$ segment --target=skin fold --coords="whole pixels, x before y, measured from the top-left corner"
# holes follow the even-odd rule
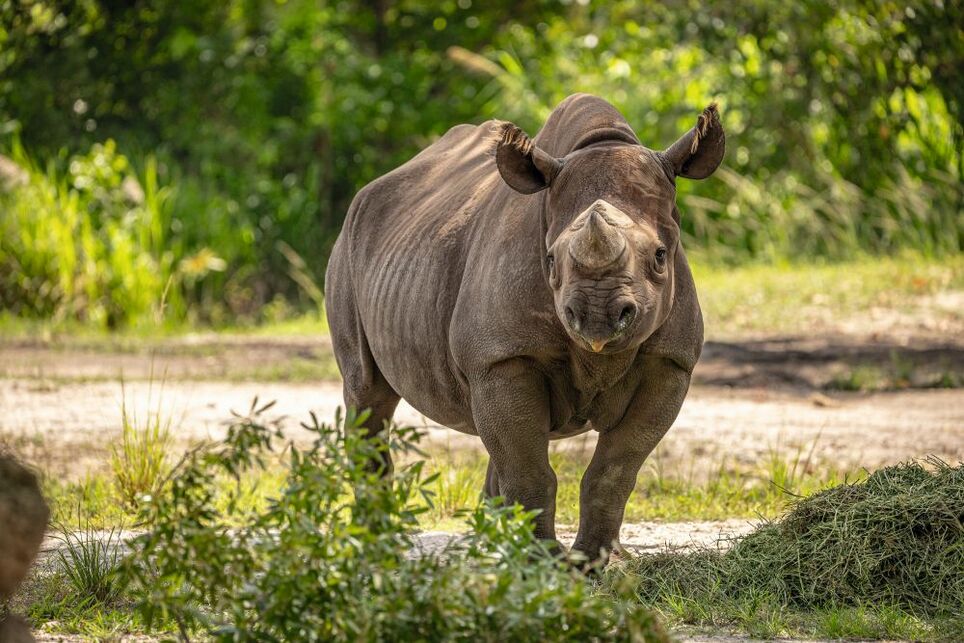
[[[535,526],[538,537],[553,540],[556,479],[548,458],[549,441],[596,430],[599,442],[581,483],[579,531],[573,549],[603,563],[617,540],[625,506],[642,463],[676,419],[702,348],[703,324],[694,284],[679,238],[680,213],[675,202],[677,177],[701,179],[712,173],[723,159],[724,135],[715,106],[708,107],[678,141],[662,152],[643,147],[621,113],[598,97],[578,93],[560,103],[534,140],[510,123],[499,121],[457,126],[404,165],[367,185],[355,197],[331,256],[326,278],[326,308],[347,407],[372,410],[365,429],[379,440],[401,397],[437,423],[480,437],[490,457],[484,492],[540,510]],[[390,474],[388,456],[373,465]]]

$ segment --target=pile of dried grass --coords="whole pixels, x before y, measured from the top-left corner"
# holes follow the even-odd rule
[[[912,462],[878,470],[861,483],[839,485],[795,502],[784,518],[764,524],[751,533],[730,543],[730,547],[706,549],[688,553],[666,553],[640,556],[621,571],[637,583],[637,594],[644,603],[657,604],[687,599],[706,606],[709,613],[714,603],[753,600],[801,610],[868,605],[892,605],[920,618],[962,623],[964,616],[964,464],[953,467],[933,458],[923,463]]]

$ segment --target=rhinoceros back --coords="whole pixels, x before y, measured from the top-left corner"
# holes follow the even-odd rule
[[[468,393],[449,350],[449,328],[467,259],[474,244],[485,238],[491,219],[492,202],[509,195],[497,172],[492,153],[503,124],[495,120],[478,126],[462,125],[452,128],[442,138],[402,166],[370,183],[358,193],[351,205],[343,230],[332,252],[326,280],[326,298],[333,341],[339,353],[370,352],[374,364],[394,390],[425,415],[441,423],[463,430],[469,430]],[[346,352],[344,344],[354,341],[362,344]],[[339,354],[339,366],[346,377],[345,359]]]

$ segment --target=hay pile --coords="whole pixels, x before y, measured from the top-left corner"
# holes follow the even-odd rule
[[[964,464],[953,467],[935,459],[920,463],[907,463],[878,470],[861,483],[840,485],[795,502],[786,516],[734,541],[728,550],[708,549],[688,554],[670,553],[643,556],[631,563],[629,573],[638,577],[638,594],[643,601],[656,604],[679,596],[705,603],[761,596],[783,606],[804,609],[875,604],[897,606],[916,616],[931,619],[964,619]]]

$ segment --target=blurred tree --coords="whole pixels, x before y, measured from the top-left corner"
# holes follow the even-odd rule
[[[57,165],[111,137],[140,171],[148,153],[157,156],[159,180],[173,187],[166,238],[181,258],[211,247],[228,267],[185,285],[185,298],[213,320],[224,314],[252,314],[276,294],[310,300],[288,276],[290,254],[279,252],[282,243],[302,257],[317,282],[350,199],[360,186],[401,163],[454,124],[496,117],[514,120],[533,134],[554,104],[575,90],[599,93],[619,106],[651,147],[665,146],[693,122],[696,112],[712,99],[720,99],[731,145],[724,171],[708,182],[680,184],[688,238],[719,258],[837,255],[858,251],[890,252],[909,245],[930,252],[959,251],[962,245],[964,87],[958,77],[964,66],[964,7],[958,2],[927,0],[911,6],[887,0],[788,3],[771,0],[708,4],[695,0],[492,0],[372,0],[195,0],[0,0],[0,150],[16,135],[31,153]]]

